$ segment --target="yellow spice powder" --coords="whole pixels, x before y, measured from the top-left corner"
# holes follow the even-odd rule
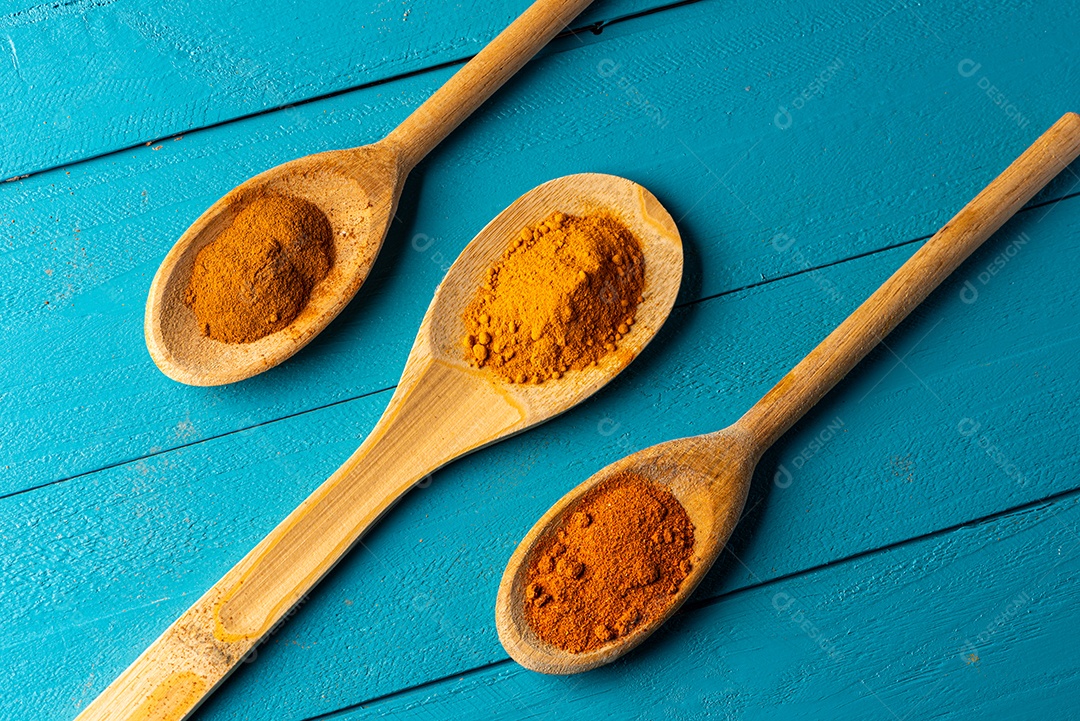
[[[537,383],[597,364],[604,355],[614,351],[633,325],[644,287],[644,260],[638,240],[622,222],[606,212],[576,216],[555,212],[539,223],[522,229],[509,243],[501,258],[488,268],[483,285],[464,313],[466,326],[465,351],[475,366],[490,369],[505,379],[517,383]]]

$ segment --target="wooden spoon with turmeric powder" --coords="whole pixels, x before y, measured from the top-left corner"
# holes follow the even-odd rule
[[[549,181],[516,200],[473,239],[447,273],[427,311],[397,387],[382,417],[356,452],[246,556],[200,598],[80,715],[80,719],[182,719],[245,658],[399,498],[437,469],[463,455],[537,425],[577,405],[608,383],[649,344],[671,311],[680,284],[683,262],[681,239],[670,215],[648,191],[626,179],[600,174],[580,174]],[[581,346],[600,350],[586,353],[572,334],[582,325],[592,330]]]
[[[405,179],[410,170],[589,4],[592,0],[537,0],[382,141],[361,147],[320,153],[284,163],[245,181],[207,209],[176,242],[158,269],[149,292],[143,329],[153,362],[169,377],[189,385],[214,386],[246,379],[285,361],[322,331],[353,298],[369,274],[393,218]]]
[[[507,652],[524,667],[548,674],[573,674],[607,664],[634,648],[664,623],[689,596],[718,557],[740,516],[756,465],[764,452],[817,402],[981,244],[1080,153],[1080,116],[1069,112],[1058,121],[954,217],[736,423],[715,433],[669,441],[643,450],[607,466],[568,493],[534,525],[510,558],[499,588],[494,615],[500,639]]]

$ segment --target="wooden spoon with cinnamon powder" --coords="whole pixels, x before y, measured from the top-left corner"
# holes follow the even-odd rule
[[[404,182],[411,169],[589,4],[592,0],[538,0],[383,140],[358,148],[325,152],[287,162],[247,180],[211,206],[182,235],[160,265],[149,291],[144,327],[147,346],[155,363],[167,376],[189,385],[210,386],[234,382],[256,375],[286,360],[320,333],[352,299],[369,274],[395,212]],[[289,267],[291,259],[268,239],[260,257],[248,258],[249,265],[224,268],[213,260],[223,255],[226,263],[238,254],[220,246],[203,255],[200,251],[243,221],[253,202],[270,197],[289,198],[316,206],[329,225],[332,248],[325,256],[332,261],[326,273],[294,273]],[[242,276],[231,290],[237,296],[232,304],[213,292],[230,292],[229,278],[238,274]],[[274,298],[250,313],[242,304]],[[203,271],[202,301],[192,288],[199,283],[199,267]],[[213,308],[225,314],[216,318]]]

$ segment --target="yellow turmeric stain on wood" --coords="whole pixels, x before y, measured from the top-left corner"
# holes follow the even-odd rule
[[[186,713],[207,692],[207,683],[202,677],[191,671],[182,671],[173,674],[155,689],[151,694],[132,714],[131,721],[175,721],[183,718]]]

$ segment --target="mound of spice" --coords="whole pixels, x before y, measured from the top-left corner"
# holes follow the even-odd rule
[[[535,548],[526,567],[525,618],[538,637],[567,652],[578,653],[595,650],[662,616],[690,570],[695,530],[684,508],[670,492],[635,474],[625,473],[611,477],[581,497],[560,529]]]
[[[644,285],[644,260],[639,243],[630,230],[611,214],[569,215],[555,212],[539,223],[521,230],[498,261],[488,268],[485,283],[464,313],[467,332],[464,351],[476,366],[490,368],[511,383],[537,383],[594,365],[606,354],[612,352],[634,324]]]
[[[319,208],[306,200],[278,195],[263,195],[250,199],[225,230],[198,252],[184,297],[184,303],[194,311],[202,335],[228,343],[249,343],[286,327],[304,308],[315,285],[326,276],[332,263],[333,239],[329,221]]]

